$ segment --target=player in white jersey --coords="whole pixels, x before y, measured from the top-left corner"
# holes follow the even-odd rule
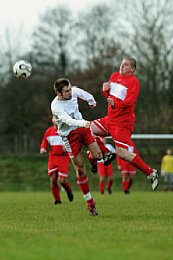
[[[96,210],[95,204],[90,192],[89,185],[84,162],[84,158],[82,154],[82,145],[85,145],[91,152],[93,157],[99,160],[103,158],[102,153],[90,129],[91,122],[83,119],[78,106],[78,97],[84,100],[88,103],[90,107],[96,107],[96,102],[93,96],[87,92],[81,89],[76,87],[72,87],[68,79],[61,78],[55,81],[54,88],[55,92],[57,96],[54,99],[51,104],[51,110],[57,124],[58,128],[58,132],[60,136],[62,136],[67,151],[73,162],[76,172],[77,179],[77,183],[82,192],[85,199],[87,203],[90,214],[94,216],[98,215],[97,208]]]

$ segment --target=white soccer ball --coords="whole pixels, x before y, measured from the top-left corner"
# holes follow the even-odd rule
[[[29,62],[24,60],[19,60],[21,61],[18,61],[14,64],[13,69],[14,75],[18,78],[27,78],[31,75],[32,71],[32,67],[30,63]]]

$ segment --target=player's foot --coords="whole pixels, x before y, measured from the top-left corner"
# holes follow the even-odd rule
[[[112,192],[111,188],[108,188],[108,193],[111,194],[112,194]]]
[[[57,200],[53,203],[56,204],[61,204],[62,203],[61,200]]]
[[[105,153],[103,157],[104,162],[103,165],[105,166],[109,166],[107,165],[111,164],[111,162],[115,159],[116,155],[116,154],[112,152],[107,152],[109,153]]]
[[[131,191],[127,190],[123,192],[126,194],[130,194],[130,192]]]
[[[67,191],[67,195],[70,202],[72,202],[74,197],[72,191],[68,192]]]
[[[98,214],[97,208],[96,208],[95,204],[91,203],[93,204],[88,204],[88,208],[91,215],[93,216],[97,216]]]
[[[90,168],[93,173],[97,173],[97,160],[93,158],[92,157],[91,152],[89,151],[87,151],[87,157],[89,160],[90,164]]]
[[[151,180],[152,189],[154,190],[158,187],[159,183],[159,174],[158,170],[156,170],[154,169],[152,173],[146,178],[150,180]]]

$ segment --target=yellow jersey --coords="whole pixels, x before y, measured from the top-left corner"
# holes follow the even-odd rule
[[[161,170],[165,173],[173,173],[173,155],[166,155],[164,156],[163,156],[161,164]]]

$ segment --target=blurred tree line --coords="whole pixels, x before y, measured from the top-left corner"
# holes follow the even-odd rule
[[[50,103],[54,97],[53,84],[58,77],[68,77],[74,85],[81,87],[94,95],[98,104],[97,108],[91,111],[84,102],[80,102],[80,107],[85,119],[90,120],[105,116],[107,112],[107,103],[101,92],[102,83],[108,80],[111,73],[118,69],[124,55],[129,55],[137,59],[137,69],[136,74],[141,84],[141,89],[136,109],[136,122],[135,133],[172,133],[173,129],[173,46],[173,8],[171,0],[162,0],[158,1],[150,0],[131,1],[125,0],[119,4],[113,1],[111,6],[100,4],[75,15],[66,7],[56,6],[47,10],[40,16],[40,20],[31,37],[32,47],[30,51],[25,54],[20,36],[20,31],[12,38],[10,29],[6,30],[4,39],[0,42],[1,48],[0,55],[1,59],[0,68],[0,102],[1,106],[0,129],[0,153],[9,152],[29,152],[38,151],[43,132],[51,123]],[[15,78],[12,71],[13,65],[18,59],[26,59],[33,65],[33,74],[26,80],[20,80]]]

